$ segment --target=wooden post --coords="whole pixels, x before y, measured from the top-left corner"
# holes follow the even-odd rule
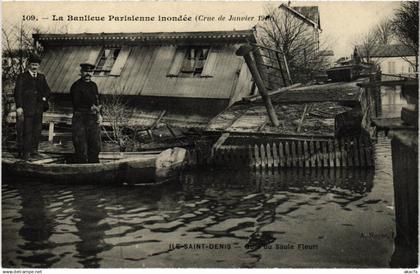
[[[285,147],[285,153],[286,165],[284,166],[288,167],[292,167],[291,160],[289,142],[287,141],[284,143]]]
[[[277,127],[279,126],[279,122],[270,98],[266,89],[263,81],[256,65],[252,58],[251,54],[253,47],[249,45],[243,45],[236,51],[236,55],[243,56],[247,65],[258,88],[260,94],[267,110],[268,115],[272,124]]]
[[[272,168],[273,166],[274,159],[273,161],[273,159],[271,147],[269,143],[266,146],[267,163],[268,167],[268,168]]]
[[[286,166],[285,161],[286,163],[286,159],[285,156],[282,142],[279,142],[278,145],[279,151],[279,155],[280,165],[281,167],[285,167]]]
[[[391,266],[398,267],[414,267],[418,266],[418,136],[417,130],[410,132],[406,131],[394,132],[391,143],[392,153],[392,163],[395,209],[396,230],[395,249],[394,254],[391,259]],[[404,258],[404,260],[399,259],[398,257]]]
[[[248,145],[248,153],[249,165],[250,167],[254,167],[256,162],[255,161],[255,157],[253,155],[253,147],[250,145]]]
[[[305,167],[308,168],[310,167],[310,155],[308,143],[305,139],[303,145],[304,155]]]
[[[276,168],[277,169],[279,165],[279,156],[276,144],[274,141],[273,146],[273,164],[274,168]]]
[[[49,124],[49,128],[48,141],[51,142],[53,141],[54,133],[54,123],[52,120]]]
[[[310,140],[309,142],[310,152],[310,161],[311,167],[316,167],[316,154],[314,141]]]

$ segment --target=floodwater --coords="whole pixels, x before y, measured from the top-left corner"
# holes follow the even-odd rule
[[[3,178],[2,191],[2,267],[65,268],[94,267],[257,267],[387,267],[393,251],[394,223],[393,194],[389,141],[381,137],[376,145],[376,170],[335,170],[331,169],[306,171],[292,169],[281,172],[256,172],[244,170],[225,171],[213,170],[183,172],[179,179],[151,188],[122,185],[106,186],[85,185],[73,186],[12,178]]]
[[[258,172],[247,170],[202,170],[183,172],[177,179],[156,187],[144,187],[129,185],[66,185],[59,182],[47,183],[30,179],[2,178],[2,266],[6,268],[82,268],[205,267],[242,267],[251,268],[280,267],[388,267],[394,246],[395,225],[390,144],[389,139],[381,135],[375,145],[376,166],[373,170],[349,169],[291,169],[273,172]]]
[[[381,116],[384,118],[400,117],[402,107],[407,104],[406,99],[402,96],[401,91],[401,87],[397,86],[398,87],[392,87],[382,86],[381,89],[381,99],[382,109]]]

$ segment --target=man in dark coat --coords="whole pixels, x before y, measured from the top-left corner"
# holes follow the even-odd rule
[[[76,162],[81,163],[99,163],[99,154],[101,150],[101,146],[100,125],[102,121],[102,116],[100,115],[100,111],[98,87],[91,79],[93,73],[94,65],[89,63],[80,63],[81,71],[81,78],[72,84],[70,91],[73,107],[72,132],[73,142],[75,150]]]
[[[48,105],[47,101],[50,93],[50,89],[44,75],[38,72],[41,61],[40,57],[32,56],[28,59],[28,70],[18,76],[14,92],[14,96],[16,105],[18,145],[20,157],[26,161],[31,156],[37,156],[42,127],[42,119],[43,113]]]

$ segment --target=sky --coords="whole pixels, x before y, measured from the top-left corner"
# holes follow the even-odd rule
[[[278,5],[285,2],[251,1],[233,1],[219,2],[215,1],[187,2],[163,2],[141,1],[121,2],[117,1],[63,2],[58,1],[50,2],[3,2],[2,17],[3,26],[6,30],[15,25],[19,25],[25,16],[24,24],[38,27],[44,32],[67,32],[71,33],[86,32],[145,32],[178,31],[238,30],[249,29],[257,23],[257,17],[264,14],[265,8],[269,5]],[[336,57],[349,56],[358,38],[384,18],[389,18],[401,2],[393,1],[318,1],[314,2],[308,1],[292,1],[292,6],[309,6],[318,5],[320,12],[322,32],[320,41],[325,41],[334,52]],[[123,22],[119,21],[91,22],[79,22],[66,20],[68,15],[77,16],[104,16],[108,19],[108,15],[121,16],[125,15],[146,16],[191,16],[192,21],[186,22]],[[252,19],[239,22],[228,21],[229,15],[254,17]],[[195,17],[200,15],[207,17],[214,17],[214,21],[195,21]],[[63,15],[64,21],[53,21],[54,14],[58,18]],[[218,20],[220,16],[225,16],[225,20]]]

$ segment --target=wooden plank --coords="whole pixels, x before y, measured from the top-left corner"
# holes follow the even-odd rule
[[[262,162],[260,157],[259,148],[259,147],[256,143],[254,146],[255,165],[255,167],[258,168],[262,165]]]
[[[292,165],[291,159],[291,155],[290,146],[288,141],[287,141],[284,143],[285,147],[285,166],[287,167],[291,167]]]
[[[268,167],[271,168],[272,168],[274,164],[273,165],[274,160],[273,159],[271,147],[269,143],[266,146],[267,163]]]
[[[335,159],[335,166],[337,167],[339,167],[343,166],[341,164],[341,152],[339,142],[337,139],[334,139],[334,143]]]
[[[323,167],[327,167],[329,166],[328,153],[328,145],[326,141],[323,141],[322,144],[322,153],[323,163]]]
[[[296,142],[297,148],[297,155],[298,163],[299,167],[304,167],[303,156],[303,150],[302,148],[303,142],[299,141]]]
[[[269,92],[268,95],[271,96],[285,92],[290,90],[294,88],[296,88],[302,85],[303,84],[298,83],[287,87],[281,88],[275,91]],[[254,102],[255,101],[262,98],[261,97],[258,93],[258,95],[254,95],[246,97],[243,98],[244,101]]]
[[[48,141],[51,142],[53,141],[54,133],[54,122],[50,122],[49,125],[48,137]]]
[[[153,130],[158,124],[164,116],[166,114],[166,110],[162,110],[164,111],[161,111],[159,115],[155,121],[153,123],[149,129],[149,130]]]
[[[219,138],[214,144],[212,147],[211,152],[213,156],[214,154],[226,140],[230,135],[229,133],[223,133]]]
[[[357,83],[358,86],[365,88],[369,87],[388,86],[400,86],[409,84],[413,84],[417,83],[417,80],[389,80],[385,81],[370,82]]]
[[[333,143],[334,141],[330,139],[331,140],[328,140],[329,159],[329,166],[331,167],[335,167],[335,156],[334,147],[334,143]]]
[[[280,142],[278,143],[279,155],[280,165],[281,167],[285,167],[286,165],[286,161],[284,149],[283,144],[284,143]]]
[[[261,96],[267,111],[267,113],[270,119],[271,124],[275,126],[275,127],[279,126],[279,121],[276,113],[270,98],[267,91],[263,80],[260,74],[254,59],[253,60],[251,53],[254,47],[247,45],[243,45],[236,51],[236,55],[243,56],[248,67],[258,88],[258,91]]]
[[[260,150],[261,164],[263,168],[267,167],[268,163],[267,162],[267,158],[266,154],[265,147],[262,143],[260,146]]]
[[[310,154],[308,142],[305,140],[303,143],[304,156],[305,166],[307,168],[311,167],[310,166]]]
[[[299,133],[301,130],[304,120],[309,109],[310,108],[308,104],[305,104],[304,107],[304,109],[300,119],[298,125],[296,132]]]
[[[57,157],[53,157],[55,158],[50,158],[42,159],[31,161],[30,162],[34,164],[48,164],[56,162],[61,159]]]
[[[249,163],[248,161],[250,167],[255,167],[256,161],[255,163],[255,159],[253,151],[253,147],[250,145],[248,145],[248,159]]]
[[[315,146],[315,142],[312,140],[309,141],[310,157],[310,163],[311,167],[316,167],[316,157]]]
[[[340,141],[340,145],[341,163],[342,167],[346,167],[348,166],[347,153],[345,140],[343,137]]]
[[[297,160],[296,145],[295,141],[292,141],[291,144],[291,148],[292,156],[291,154],[292,162],[292,167],[296,167],[297,165]]]
[[[322,167],[322,163],[323,161],[322,156],[322,152],[321,145],[320,141],[316,141],[315,143],[316,147],[315,146],[316,150],[315,148],[316,157],[317,167]]]
[[[273,143],[273,166],[276,170],[278,168],[279,164],[279,155],[276,143]]]

